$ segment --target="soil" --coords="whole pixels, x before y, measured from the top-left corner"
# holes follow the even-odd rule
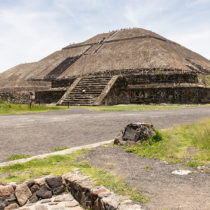
[[[163,129],[175,125],[187,123],[193,123],[206,118],[210,118],[210,107],[201,107],[197,108],[173,109],[167,110],[145,111],[132,111],[110,112],[94,112],[83,109],[75,109],[63,111],[53,111],[42,113],[35,113],[12,115],[0,115],[0,162],[3,162],[9,156],[13,154],[22,154],[37,155],[48,152],[56,148],[65,146],[70,147],[86,145],[98,142],[106,141],[112,139],[129,123],[141,122],[152,123],[157,128]]]
[[[203,171],[187,167],[180,164],[173,164],[160,160],[143,158],[133,154],[125,152],[123,149],[116,147],[99,147],[94,150],[89,152],[86,157],[89,162],[96,167],[104,168],[123,178],[129,186],[137,188],[140,193],[149,196],[150,201],[143,205],[144,209],[155,210],[210,210],[210,174],[203,172]],[[182,169],[190,170],[192,173],[185,175],[178,175],[172,174],[172,171]]]

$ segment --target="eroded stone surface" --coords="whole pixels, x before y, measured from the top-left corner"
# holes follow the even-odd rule
[[[46,181],[49,187],[52,188],[57,188],[61,186],[62,184],[62,177],[60,176],[56,176],[58,177],[52,177],[46,178]]]
[[[9,206],[5,207],[5,209],[3,210],[13,210],[18,208],[20,206],[16,203],[12,203],[14,204],[10,204]]]
[[[32,195],[32,194],[26,183],[22,183],[24,184],[21,184],[16,187],[15,194],[19,204],[22,206],[23,206]]]
[[[71,194],[67,193],[61,195],[55,196],[49,199],[45,199],[41,200],[36,203],[32,204],[27,204],[23,207],[19,208],[21,210],[66,210],[81,210],[83,209],[79,204],[73,197]]]
[[[45,185],[41,187],[36,193],[37,197],[42,198],[40,199],[44,199],[51,198],[52,197],[52,193],[50,189],[50,188]]]
[[[12,195],[10,194],[14,193],[14,190],[12,186],[13,185],[9,185],[5,186],[0,186],[0,197]]]
[[[114,144],[118,144],[122,145],[127,144],[140,143],[140,145],[143,141],[147,141],[156,134],[153,126],[152,124],[144,123],[129,123],[124,129],[115,139],[114,142]]]

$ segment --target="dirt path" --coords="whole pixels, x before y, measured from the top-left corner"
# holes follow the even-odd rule
[[[4,161],[9,156],[13,154],[25,154],[36,155],[48,152],[55,148],[66,146],[71,147],[85,145],[108,140],[113,139],[119,131],[127,124],[131,122],[138,122],[136,121],[153,123],[158,128],[166,128],[177,124],[190,123],[195,122],[204,118],[210,118],[210,107],[203,107],[199,108],[174,109],[168,110],[146,111],[103,112],[93,112],[83,109],[76,109],[65,111],[54,111],[43,113],[8,115],[0,115],[0,162]]]
[[[96,150],[89,152],[86,157],[90,162],[94,166],[107,169],[113,172],[119,176],[125,178],[127,184],[138,189],[142,193],[149,196],[150,200],[144,207],[150,210],[210,210],[210,174],[209,174],[192,169],[179,164],[172,164],[159,160],[142,158],[126,152],[119,148],[98,147]],[[187,169],[193,172],[190,174],[185,176],[175,175],[171,172],[179,169]]]

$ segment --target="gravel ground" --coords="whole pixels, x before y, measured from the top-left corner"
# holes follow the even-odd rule
[[[210,107],[202,107],[198,108],[173,109],[167,110],[145,111],[100,112],[93,112],[83,109],[76,109],[64,111],[53,111],[42,113],[36,113],[12,115],[0,115],[0,162],[4,161],[9,156],[13,154],[23,154],[36,155],[48,152],[55,148],[66,146],[71,147],[85,145],[108,140],[113,139],[123,127],[129,123],[138,121],[152,123],[158,128],[165,128],[179,124],[195,122],[204,118],[210,118]]]
[[[150,197],[150,201],[144,205],[145,208],[151,210],[210,210],[210,174],[205,173],[196,169],[189,168],[180,164],[174,164],[155,159],[146,159],[130,153],[126,153],[123,149],[115,147],[116,148],[106,147],[99,147],[95,150],[91,151],[86,155],[86,159],[94,166],[107,169],[113,172],[126,180],[126,182],[129,186],[137,188],[140,192]],[[173,170],[185,169],[193,171],[189,175],[183,176],[171,174]]]

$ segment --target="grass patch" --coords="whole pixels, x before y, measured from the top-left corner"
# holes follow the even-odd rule
[[[14,154],[10,156],[6,159],[9,161],[21,159],[32,157],[30,155],[20,154]]]
[[[43,112],[55,110],[64,110],[68,109],[67,107],[55,106],[32,106],[30,109],[29,105],[27,105],[13,104],[1,101],[0,102],[0,114],[13,114],[22,113],[39,112]]]
[[[203,84],[207,86],[210,86],[210,75],[199,74],[201,75],[198,76],[202,83]]]
[[[65,146],[63,147],[54,148],[54,149],[50,151],[52,152],[63,151],[61,150],[69,149],[69,147]]]
[[[130,104],[128,105],[123,105],[105,106],[80,106],[80,108],[84,108],[89,110],[92,111],[137,111],[154,110],[159,110],[170,109],[185,108],[189,108],[205,106],[210,106],[210,104],[204,105],[193,104],[187,105],[175,104],[157,105],[134,105]],[[74,106],[71,108],[78,108],[78,106]]]
[[[131,200],[135,201],[136,202],[144,203],[148,201],[150,199],[146,196],[141,194],[134,188],[129,187],[123,180],[115,176],[109,172],[103,169],[97,169],[93,167],[89,168],[83,169],[81,170],[91,177],[95,179],[95,184],[98,185],[102,185],[104,186],[111,191],[112,191],[120,195],[129,196]]]
[[[119,178],[107,171],[103,169],[96,168],[92,166],[86,161],[78,161],[78,159],[82,159],[88,150],[83,149],[68,155],[53,155],[43,159],[36,159],[29,161],[25,163],[19,163],[6,166],[0,168],[0,175],[4,175],[0,177],[0,184],[3,184],[11,182],[20,182],[26,180],[30,180],[39,177],[43,175],[47,175],[51,174],[56,176],[61,175],[65,173],[70,172],[75,168],[79,168],[81,172],[93,178],[96,185],[103,185],[109,189],[109,190],[114,192],[120,195],[126,195],[130,197],[134,201],[142,203],[146,202],[149,198],[139,193],[136,189],[132,188],[125,184],[124,180]]]
[[[153,170],[153,167],[151,166],[145,166],[144,169],[147,170]]]
[[[131,152],[140,156],[148,158],[155,158],[165,160],[170,162],[179,163],[181,162],[188,166],[195,167],[202,165],[206,165],[210,164],[210,119],[194,124],[180,126],[161,131],[158,132],[158,141],[154,141],[145,142],[140,146],[133,146],[125,148],[127,152]],[[162,140],[159,139],[161,136]]]

